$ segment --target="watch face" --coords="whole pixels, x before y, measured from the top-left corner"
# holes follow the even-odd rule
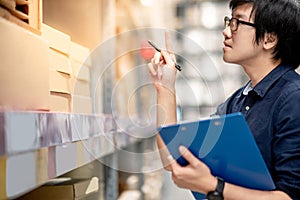
[[[207,195],[207,199],[210,200],[223,200],[223,195],[220,193],[216,191],[211,191],[213,192],[209,192]]]

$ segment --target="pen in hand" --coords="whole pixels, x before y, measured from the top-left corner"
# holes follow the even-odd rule
[[[161,52],[161,49],[151,41],[149,39],[148,42],[156,51]],[[177,70],[181,71],[182,70],[181,66],[174,61],[175,66]]]

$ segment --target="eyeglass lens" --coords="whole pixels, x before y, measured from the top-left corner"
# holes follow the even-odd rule
[[[238,24],[238,20],[234,18],[231,18],[230,20],[230,18],[226,16],[224,19],[224,28],[228,28],[226,27],[230,26],[231,31],[236,31],[237,29]]]

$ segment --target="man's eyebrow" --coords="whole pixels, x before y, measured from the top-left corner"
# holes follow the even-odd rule
[[[236,14],[233,14],[233,17],[238,18],[240,18],[249,20],[250,16],[249,18],[248,16],[244,14],[238,14],[240,13]]]

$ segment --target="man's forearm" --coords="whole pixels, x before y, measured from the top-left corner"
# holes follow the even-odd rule
[[[166,88],[161,88],[157,93],[157,126],[161,126],[171,124],[177,123],[176,104],[176,99],[175,90],[173,90]]]
[[[170,124],[174,124],[177,122],[176,109],[176,99],[175,90],[172,90],[165,88],[161,89],[157,92],[157,127]],[[156,138],[159,151],[163,165],[166,170],[171,170],[170,166],[169,165],[169,161],[167,158],[170,153],[169,152],[162,139],[159,134],[157,134]]]
[[[247,200],[247,199],[251,200],[255,199],[259,199],[264,200],[262,199],[269,200],[291,200],[291,198],[285,193],[281,191],[266,191],[254,190],[238,186],[230,184],[231,183],[225,183],[224,194],[225,199],[228,200],[233,200],[242,199]]]

